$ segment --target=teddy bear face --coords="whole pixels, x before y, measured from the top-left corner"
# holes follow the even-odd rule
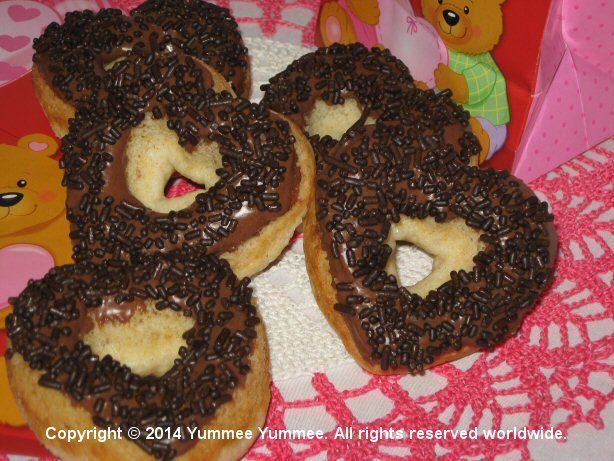
[[[454,51],[467,54],[479,54],[491,51],[498,42],[503,31],[503,17],[500,5],[506,0],[421,0],[424,16],[435,28],[442,39],[448,47]]]
[[[65,191],[61,184],[63,174],[57,161],[48,157],[57,151],[57,142],[48,136],[35,134],[20,139],[17,146],[0,144],[0,168],[2,172],[0,179],[0,237],[28,230],[39,225],[46,223],[60,215],[65,208]]]

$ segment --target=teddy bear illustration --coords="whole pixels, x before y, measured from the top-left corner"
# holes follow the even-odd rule
[[[471,116],[470,122],[472,129],[481,142],[482,148],[480,163],[491,157],[505,143],[510,115],[505,78],[490,53],[498,43],[503,31],[503,15],[501,7],[505,0],[421,0],[424,18],[431,23],[449,50],[449,65],[440,63],[435,72],[435,82],[439,90],[451,89],[454,99],[470,112]]]
[[[52,137],[41,134],[31,134],[20,138],[16,145],[0,144],[0,243],[0,393],[3,397],[3,404],[0,410],[0,423],[15,426],[24,424],[8,386],[4,354],[6,342],[5,320],[10,311],[9,298],[20,293],[30,279],[40,278],[53,266],[72,262],[68,223],[65,216],[65,205],[66,193],[61,184],[63,174],[56,160],[49,158],[58,150],[58,144]]]
[[[324,46],[329,46],[334,43],[350,44],[359,41],[370,47],[375,45],[377,42],[376,34],[373,28],[379,22],[380,10],[377,0],[333,0],[324,2],[320,14],[319,27]]]

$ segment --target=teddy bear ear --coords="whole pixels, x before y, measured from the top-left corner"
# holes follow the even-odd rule
[[[53,155],[57,152],[59,146],[56,140],[50,136],[39,133],[34,133],[21,137],[18,142],[17,146],[28,151],[30,153],[49,157]]]

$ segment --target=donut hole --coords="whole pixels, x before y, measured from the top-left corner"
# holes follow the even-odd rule
[[[189,151],[180,146],[177,134],[168,128],[165,119],[155,119],[149,113],[139,126],[132,129],[125,147],[126,182],[131,194],[145,206],[158,213],[167,213],[184,209],[194,203],[196,196],[204,189],[210,188],[220,179],[215,170],[222,168],[222,157],[217,143],[202,139],[193,150]],[[199,187],[193,191],[171,197],[167,196],[169,181],[180,176]]]
[[[399,284],[408,287],[412,286],[418,283],[428,276],[433,271],[433,257],[421,248],[408,241],[401,240],[396,242],[395,256],[394,263],[396,268],[396,272]]]
[[[182,334],[194,327],[194,320],[170,309],[157,310],[152,302],[147,302],[144,309],[137,310],[127,319],[120,320],[117,316],[101,320],[93,313],[89,314],[93,324],[93,328],[82,336],[83,341],[90,345],[94,354],[103,357],[108,354],[121,363],[131,368],[133,372],[143,376],[152,375],[160,377],[171,368],[178,357],[179,348],[187,344]]]
[[[180,197],[194,191],[201,191],[207,188],[203,185],[193,181],[177,172],[175,172],[169,179],[164,189],[164,193],[165,197],[170,198]]]
[[[438,223],[432,218],[421,219],[402,216],[399,222],[392,224],[386,243],[391,247],[393,251],[386,265],[387,272],[396,276],[398,281],[411,292],[423,297],[451,279],[449,274],[453,271],[471,271],[474,266],[473,258],[485,248],[484,243],[480,241],[480,232],[467,226],[463,220],[458,218],[442,223]],[[421,258],[421,261],[411,261],[411,266],[417,267],[419,271],[411,272],[403,270],[409,265],[404,258]],[[430,272],[425,271],[428,267],[425,257],[432,259]],[[407,248],[409,243],[413,245],[413,249]],[[399,259],[399,246],[401,250],[401,259]]]
[[[316,99],[313,109],[305,116],[305,128],[310,135],[318,135],[322,137],[327,135],[337,140],[341,139],[344,133],[362,117],[362,109],[355,98],[346,98],[344,104],[337,104],[331,105],[320,99]],[[375,124],[375,120],[369,116],[365,122],[366,125]]]

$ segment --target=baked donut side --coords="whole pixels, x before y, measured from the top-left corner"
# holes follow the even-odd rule
[[[46,82],[39,70],[37,65],[33,63],[32,70],[32,77],[34,93],[45,113],[55,135],[60,138],[64,136],[68,133],[68,123],[69,119],[74,117],[75,110],[73,106],[58,96]]]
[[[315,177],[315,156],[311,145],[301,129],[293,122],[280,115],[290,126],[292,135],[296,140],[295,147],[301,178],[294,204],[284,215],[271,221],[259,231],[256,235],[233,250],[222,254],[222,258],[227,260],[238,277],[244,277],[259,273],[276,260],[287,246],[296,230],[302,223],[308,208],[313,198],[313,189]]]
[[[33,282],[15,302],[15,312],[7,321],[10,338],[8,368],[11,387],[28,422],[41,441],[55,454],[65,459],[172,459],[239,459],[256,439],[267,413],[270,378],[268,352],[265,333],[252,301],[247,279],[239,282],[226,263],[213,257],[176,252],[163,258],[157,255],[146,263],[111,273],[100,266],[83,267],[65,266],[53,270],[41,281]],[[45,432],[49,426],[69,429],[122,428],[122,440],[70,442],[48,439]],[[133,442],[126,436],[127,427],[138,427],[144,437],[148,427],[170,427],[184,432],[184,439],[150,440],[143,437]],[[204,439],[189,436],[188,429],[252,431],[251,437]],[[157,342],[154,333],[158,315],[170,331],[168,339]],[[166,355],[165,347],[176,346],[179,337],[184,343],[170,360],[159,358]],[[117,348],[127,361],[118,361],[107,352]],[[174,328],[184,329],[188,321],[192,324],[183,335],[174,334]],[[154,349],[143,349],[142,343],[159,346]]]
[[[416,130],[415,126],[381,123],[376,126],[355,127],[340,143],[324,138],[315,146],[318,157],[315,198],[305,221],[305,248],[308,272],[320,307],[359,364],[373,373],[384,374],[416,372],[500,343],[516,332],[525,316],[536,303],[552,277],[556,251],[556,233],[546,204],[539,201],[528,187],[508,173],[466,166],[451,149],[417,148],[421,136],[403,130]],[[396,241],[409,241],[422,246],[434,256],[434,271],[416,286],[401,287],[392,261]],[[445,239],[439,245],[433,235]]]
[[[337,302],[335,286],[327,252],[324,249],[325,245],[317,226],[316,211],[316,202],[312,199],[303,223],[303,240],[306,266],[314,296],[319,307],[329,323],[338,334],[348,352],[361,367],[375,374],[385,374],[377,363],[373,364],[368,359],[364,357],[353,339],[352,333],[348,325],[340,315],[332,308]]]

